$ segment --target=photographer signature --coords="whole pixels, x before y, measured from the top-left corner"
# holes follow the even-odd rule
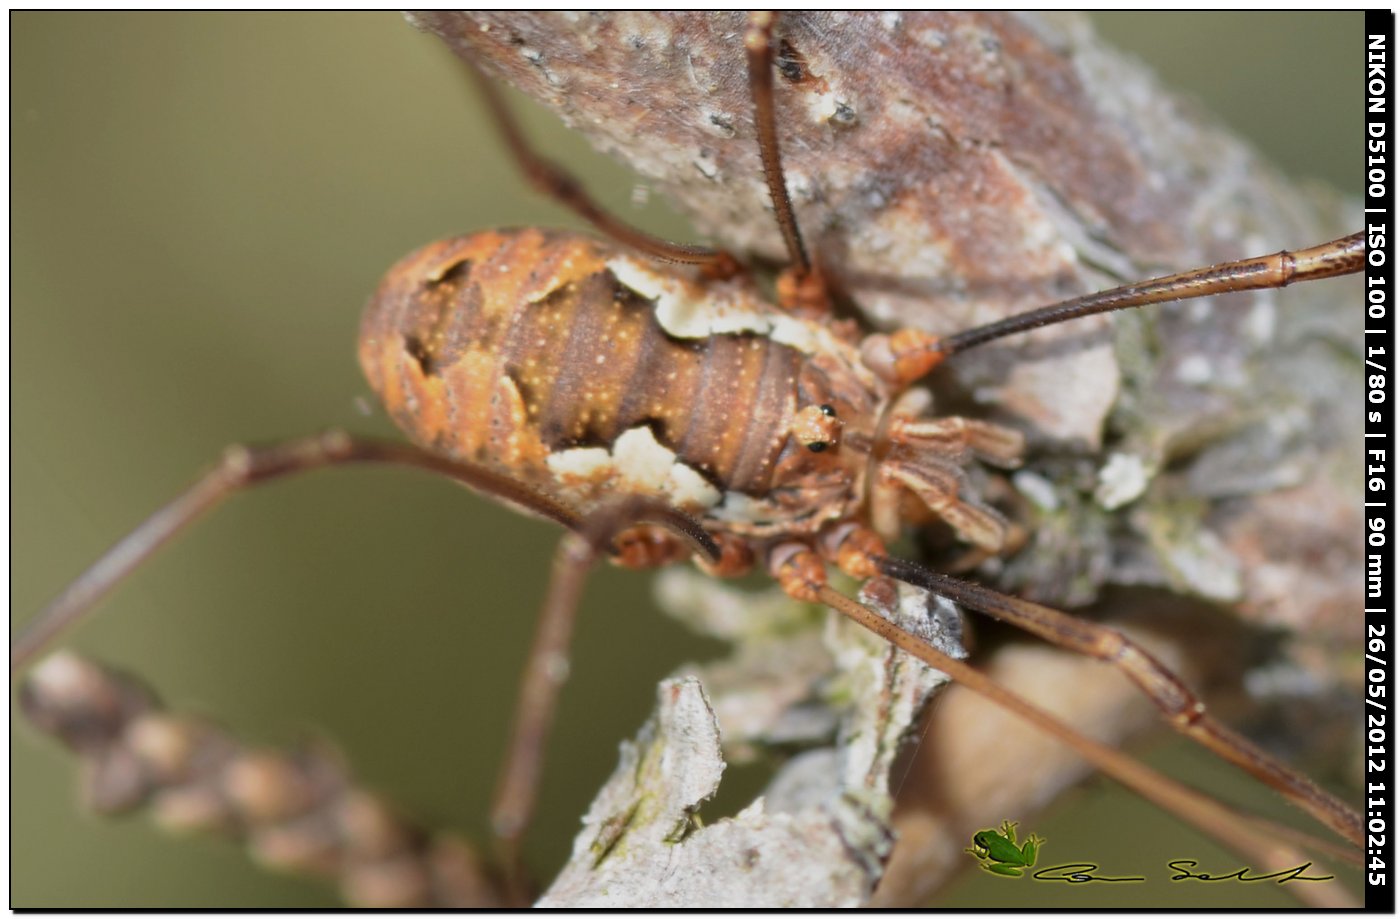
[[[1199,865],[1198,861],[1187,859],[1168,861],[1168,867],[1174,872],[1169,879],[1174,882],[1191,880],[1205,882],[1235,881],[1246,883],[1273,881],[1280,884],[1296,881],[1330,881],[1334,876],[1311,876],[1304,873],[1313,865],[1309,861],[1297,866],[1266,874],[1253,874],[1253,869],[1247,866],[1225,874],[1213,874],[1191,870]],[[1038,870],[1031,875],[1036,880],[1076,884],[1096,882],[1145,882],[1145,877],[1116,877],[1099,875],[1100,866],[1094,863],[1084,862],[1059,865]]]
[[[1023,843],[1018,843],[1013,822],[1003,821],[1001,828],[984,830],[973,835],[971,848],[964,850],[979,860],[984,870],[1003,877],[1020,877],[1035,866],[1040,851],[1046,841],[1032,833]],[[1310,876],[1305,873],[1313,864],[1309,862],[1266,874],[1254,874],[1252,867],[1246,866],[1225,874],[1213,874],[1195,870],[1200,863],[1192,859],[1177,859],[1166,863],[1173,872],[1171,882],[1189,881],[1210,882],[1233,881],[1244,883],[1271,881],[1280,884],[1296,881],[1331,881],[1334,876]],[[1146,878],[1141,876],[1121,877],[1099,875],[1100,865],[1089,862],[1063,864],[1034,871],[1031,878],[1041,881],[1075,884],[1094,883],[1146,882]]]

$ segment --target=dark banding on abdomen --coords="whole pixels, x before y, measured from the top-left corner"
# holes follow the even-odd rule
[[[721,490],[763,495],[771,485],[774,463],[788,437],[805,355],[762,334],[744,332],[683,339],[669,334],[658,322],[655,303],[621,282],[607,266],[610,253],[594,241],[568,235],[526,230],[482,233],[425,247],[396,266],[372,301],[362,326],[361,357],[366,373],[399,425],[418,441],[469,460],[498,465],[502,423],[513,417],[499,400],[517,393],[524,412],[516,421],[550,453],[582,447],[610,448],[624,432],[646,426],[662,446]]]
[[[786,435],[802,354],[760,335],[742,334],[683,339],[668,335],[656,320],[652,303],[617,282],[606,269],[553,292],[540,303],[526,305],[501,349],[502,371],[514,379],[545,444],[554,450],[593,446],[610,447],[622,433],[642,425],[650,428],[660,443],[723,490],[762,491],[772,470],[772,461]]]

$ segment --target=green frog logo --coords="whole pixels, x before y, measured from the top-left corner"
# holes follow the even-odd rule
[[[1039,849],[1047,841],[1032,834],[1018,847],[1015,831],[1016,823],[1004,820],[999,830],[985,830],[975,833],[972,838],[972,846],[964,850],[979,859],[984,870],[1004,877],[1022,877],[1024,869],[1035,866]]]

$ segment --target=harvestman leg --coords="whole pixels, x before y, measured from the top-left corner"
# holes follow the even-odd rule
[[[942,575],[906,561],[888,557],[877,561],[878,568],[885,574],[1032,633],[1056,645],[1114,665],[1158,707],[1174,729],[1271,786],[1334,831],[1359,846],[1363,838],[1360,814],[1301,774],[1278,761],[1244,737],[1217,721],[1207,712],[1204,703],[1168,668],[1119,631],[962,580]]]
[[[792,597],[822,603],[878,635],[996,705],[1021,718],[1070,747],[1105,774],[1168,811],[1232,847],[1258,867],[1268,865],[1270,870],[1286,870],[1307,860],[1301,850],[1322,851],[1352,862],[1359,862],[1359,852],[1332,845],[1271,822],[1235,812],[1109,746],[1087,738],[1061,720],[1001,686],[971,666],[947,656],[875,610],[836,591],[826,583],[825,564],[817,552],[799,543],[776,546],[768,555],[768,570]],[[1299,897],[1315,905],[1343,906],[1352,903],[1345,890],[1297,890]],[[875,594],[893,595],[893,583],[877,577],[867,582]]]
[[[862,358],[871,368],[899,386],[911,385],[952,356],[1012,335],[1093,315],[1150,305],[1207,297],[1223,293],[1284,288],[1293,283],[1326,279],[1361,271],[1365,257],[1365,235],[1359,232],[1315,246],[1222,263],[1076,297],[944,337],[907,326],[889,334],[870,335],[862,345]]]
[[[751,12],[745,38],[749,84],[754,108],[755,130],[765,177],[777,222],[789,255],[789,267],[780,274],[777,280],[778,299],[785,308],[812,318],[823,318],[832,312],[830,294],[819,270],[809,255],[797,222],[783,168],[777,126],[773,75],[775,59],[773,40],[777,14],[771,11]]]
[[[495,84],[474,66],[468,67],[501,137],[527,181],[537,191],[568,208],[608,238],[658,260],[700,266],[709,276],[728,277],[740,272],[739,264],[725,251],[672,242],[650,235],[616,217],[594,201],[571,173],[539,154],[530,144]],[[783,176],[774,107],[772,30],[776,19],[772,13],[752,13],[745,41],[758,147],[778,223],[792,264],[778,279],[779,300],[788,308],[812,316],[827,316],[832,310],[826,286],[805,249]]]
[[[773,74],[774,64],[773,33],[777,15],[769,11],[749,13],[749,24],[745,37],[749,82],[754,105],[755,126],[764,173],[777,221],[792,263],[804,275],[813,269],[798,226],[785,179],[777,130]]]
[[[1326,844],[1284,826],[1230,810],[1210,798],[1112,748],[1080,734],[1068,724],[1003,687],[973,667],[943,654],[921,639],[901,629],[879,613],[824,585],[816,589],[816,599],[938,670],[971,691],[1053,736],[1103,772],[1143,797],[1221,841],[1267,871],[1285,871],[1308,860],[1296,846],[1319,851],[1359,864],[1359,853]],[[1321,886],[1289,891],[1312,906],[1356,908],[1347,891]]]
[[[694,519],[653,498],[629,497],[594,512],[562,538],[554,557],[549,585],[525,668],[522,674],[510,740],[502,765],[490,819],[513,901],[528,902],[528,886],[522,858],[521,843],[535,809],[547,738],[554,720],[560,690],[567,676],[569,651],[581,595],[587,575],[599,558],[613,549],[616,537],[640,524],[661,524],[672,532],[657,533],[651,548],[660,550],[655,557],[622,558],[629,567],[654,567],[695,552],[715,564],[721,560],[721,549]]]
[[[108,550],[29,623],[11,645],[11,675],[28,664],[55,636],[76,622],[126,576],[191,523],[237,491],[297,473],[344,464],[381,463],[414,467],[438,474],[499,497],[527,511],[577,531],[583,524],[577,514],[549,497],[484,468],[463,464],[406,444],[352,436],[338,430],[272,445],[229,447],[217,466]]]
[[[634,227],[610,213],[591,198],[571,173],[537,153],[530,144],[495,84],[474,66],[467,66],[486,104],[497,130],[527,181],[535,190],[568,208],[608,238],[658,260],[699,266],[711,276],[730,277],[739,271],[739,264],[728,253],[700,246],[676,243],[654,236]]]

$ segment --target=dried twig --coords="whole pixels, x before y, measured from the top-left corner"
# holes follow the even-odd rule
[[[334,879],[347,903],[376,908],[489,907],[503,903],[497,883],[470,846],[452,835],[431,833],[404,821],[382,798],[353,784],[337,755],[321,743],[286,752],[249,748],[206,719],[167,712],[147,687],[133,678],[66,651],[39,663],[20,688],[20,703],[30,722],[78,754],[83,766],[82,794],[88,806],[101,815],[119,815],[145,806],[159,825],[170,832],[212,832],[245,842],[253,859],[269,869]]]

